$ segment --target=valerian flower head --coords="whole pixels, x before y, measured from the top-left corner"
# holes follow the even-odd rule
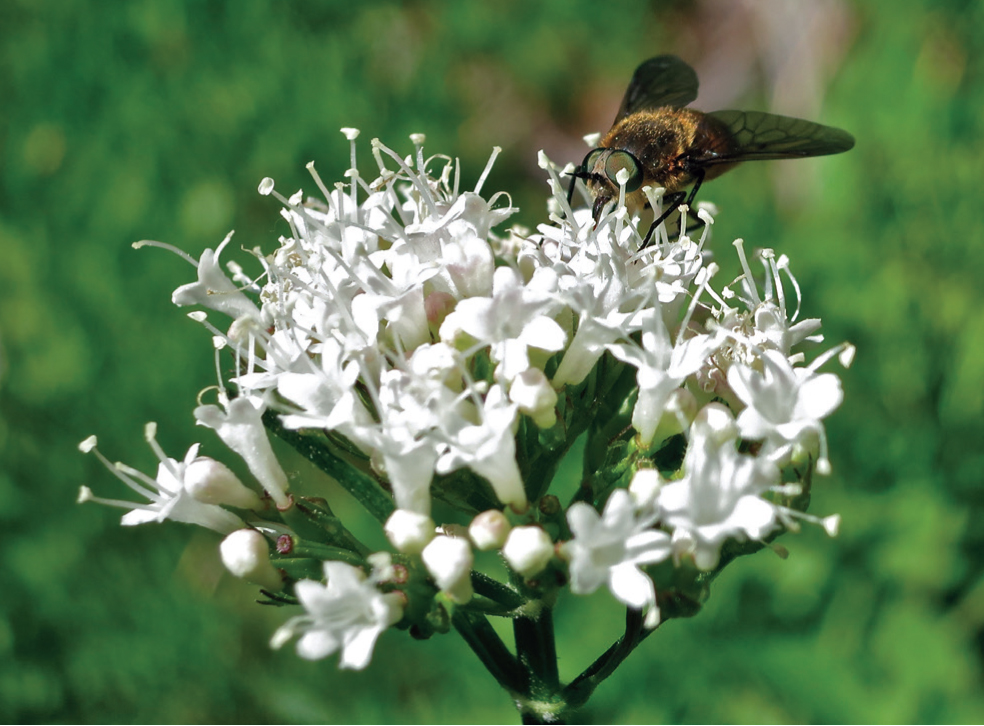
[[[829,471],[824,422],[844,397],[836,374],[816,372],[832,356],[848,364],[854,349],[841,345],[806,362],[806,345],[822,342],[817,319],[800,319],[800,289],[785,257],[759,252],[765,282],[756,281],[740,240],[735,244],[743,274],[728,286],[717,286],[708,243],[714,218],[708,208],[678,208],[642,249],[644,221],[625,207],[625,173],[618,197],[592,211],[572,208],[553,164],[540,155],[551,184],[550,222],[531,231],[501,226],[516,211],[506,193],[482,194],[497,148],[473,189],[463,190],[458,163],[444,156],[424,156],[422,135],[412,136],[413,152],[404,157],[374,139],[370,151],[379,175],[359,172],[355,129],[343,129],[352,155],[345,182],[330,186],[308,165],[322,198],[278,194],[274,180],[264,178],[258,190],[279,200],[286,228],[273,252],[252,251],[253,277],[236,263],[220,264],[232,237],[195,259],[196,280],[174,290],[174,303],[204,308],[190,315],[211,333],[219,374],[217,403],[197,406],[194,418],[242,458],[266,498],[193,446],[181,462],[166,457],[149,430],[147,438],[162,463],[155,479],[102,459],[146,504],[96,499],[86,487],[81,497],[128,508],[124,525],[169,519],[200,524],[227,535],[220,549],[229,572],[262,585],[269,602],[303,607],[272,638],[275,648],[298,635],[298,654],[315,660],[339,651],[342,668],[365,668],[381,632],[398,623],[419,638],[457,627],[481,655],[502,653],[480,618],[497,614],[517,619],[519,630],[542,627],[561,587],[583,596],[604,587],[629,610],[625,643],[634,644],[711,579],[705,573],[730,561],[721,548],[740,541],[766,543],[801,520],[815,521],[835,535],[839,518],[818,519],[801,512],[814,474]],[[375,552],[357,539],[324,498],[295,493],[270,432],[329,475],[377,518],[394,553]],[[576,441],[584,442],[583,476],[567,508],[550,485]],[[509,566],[509,581],[501,584],[481,570],[493,553]],[[648,206],[659,215],[665,190],[645,187]]]

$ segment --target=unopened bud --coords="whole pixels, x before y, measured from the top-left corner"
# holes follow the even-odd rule
[[[550,428],[556,423],[556,414],[557,394],[542,370],[535,368],[528,368],[513,379],[509,389],[509,399],[517,404],[520,412],[530,416],[538,427],[543,429]]]
[[[640,469],[634,475],[628,488],[630,494],[637,508],[646,509],[654,505],[659,492],[664,482],[657,469]]]
[[[524,577],[531,577],[541,572],[551,560],[554,554],[554,545],[549,535],[540,526],[519,526],[512,529],[505,544],[502,549],[502,553],[509,565]]]
[[[435,536],[435,522],[428,516],[407,510],[396,509],[384,525],[384,530],[391,544],[400,552],[406,554],[419,554]]]
[[[502,511],[493,509],[481,513],[473,519],[468,529],[469,536],[477,549],[484,551],[501,548],[506,542],[511,526],[507,518]]]
[[[438,535],[422,551],[422,558],[426,567],[435,580],[438,586],[453,602],[466,603],[472,598],[473,592],[470,576],[473,563],[473,556],[468,539]]]
[[[387,552],[378,552],[367,555],[366,559],[367,563],[372,567],[373,575],[373,579],[377,582],[385,582],[393,580],[396,575],[392,559],[391,553]]]
[[[657,442],[663,441],[671,436],[687,431],[693,422],[697,413],[698,405],[695,396],[687,388],[677,388],[671,394],[667,402],[653,438]]]
[[[184,481],[185,490],[198,501],[208,504],[225,505],[244,509],[257,510],[262,508],[262,501],[258,494],[246,487],[232,471],[222,463],[208,457],[198,457],[189,464],[185,472]]]
[[[720,445],[738,436],[738,428],[733,415],[729,409],[722,404],[713,402],[704,406],[696,415],[693,426],[695,435],[698,431]]]
[[[272,591],[279,591],[283,585],[283,577],[271,563],[269,553],[269,545],[265,537],[258,531],[251,529],[241,529],[232,533],[225,538],[220,545],[221,558],[226,568],[234,575]]]
[[[441,326],[449,313],[453,311],[457,301],[451,294],[443,291],[434,291],[427,295],[424,302],[425,312],[432,334],[438,334]]]

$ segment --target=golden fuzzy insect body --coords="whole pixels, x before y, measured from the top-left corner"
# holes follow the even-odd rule
[[[581,178],[594,199],[593,216],[597,223],[605,210],[620,194],[620,172],[625,185],[626,205],[633,214],[649,205],[643,187],[662,187],[667,208],[653,223],[643,242],[643,248],[650,243],[655,229],[681,202],[691,207],[701,183],[715,178],[742,161],[796,158],[840,153],[853,147],[855,139],[847,132],[800,119],[759,112],[723,111],[707,113],[684,107],[697,97],[697,76],[690,66],[674,56],[658,56],[643,63],[637,68],[612,127],[574,172],[568,196],[571,202],[576,181]],[[689,197],[684,190],[692,185]]]

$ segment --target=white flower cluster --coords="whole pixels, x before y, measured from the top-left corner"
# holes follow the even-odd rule
[[[645,611],[649,627],[659,622],[654,584],[640,567],[672,558],[713,569],[726,539],[760,540],[781,525],[792,526],[794,513],[774,501],[795,486],[781,483],[785,466],[829,470],[822,420],[841,403],[839,378],[816,369],[838,351],[846,365],[852,349],[841,345],[806,365],[800,344],[819,342],[819,320],[797,320],[799,291],[785,258],[762,252],[766,290],[759,292],[741,245],[736,245],[745,274],[716,293],[709,285],[716,271],[703,247],[714,219],[701,208],[702,236],[669,238],[663,226],[647,249],[621,201],[595,224],[587,210],[571,211],[554,168],[541,158],[551,176],[553,221],[533,234],[492,231],[516,211],[502,192],[486,199],[480,194],[495,155],[472,191],[461,191],[457,165],[445,156],[424,157],[422,136],[413,137],[415,152],[405,158],[373,140],[377,177],[366,182],[356,166],[356,130],[344,130],[352,145],[349,182],[329,190],[312,170],[324,200],[275,194],[272,179],[261,182],[260,193],[277,195],[290,230],[272,255],[255,254],[263,273],[252,279],[234,264],[225,273],[218,261],[230,238],[195,262],[199,279],[174,291],[175,304],[200,306],[232,317],[229,327],[209,325],[217,345],[235,351],[237,398],[196,409],[196,417],[244,459],[258,482],[280,508],[289,507],[288,481],[268,442],[261,415],[276,410],[285,429],[324,429],[366,458],[369,471],[392,492],[397,510],[385,525],[388,538],[402,555],[419,556],[439,588],[454,603],[471,599],[472,549],[498,549],[521,577],[534,577],[558,557],[568,562],[572,591],[587,594],[605,583],[624,604]],[[630,488],[604,492],[594,504],[578,501],[566,513],[571,537],[562,539],[534,521],[528,499],[540,483],[524,482],[515,434],[522,418],[543,431],[568,424],[559,407],[564,395],[584,383],[606,354],[614,365],[634,368],[636,383],[631,419],[637,450],[653,453],[669,437],[683,433],[688,443],[683,465],[671,482],[642,465]],[[295,591],[310,615],[292,621],[276,640],[303,632],[299,647],[305,657],[321,657],[342,647],[343,665],[362,668],[380,631],[401,618],[400,602],[347,564],[327,562],[327,586],[301,580]],[[164,458],[155,489],[136,488],[151,501],[125,517],[124,524],[169,516],[230,532],[243,524],[219,504],[248,509],[258,502],[186,494],[194,447],[183,465]],[[479,514],[468,530],[435,533],[431,504],[434,478],[466,469],[487,481],[504,508]],[[231,569],[270,586],[273,579],[253,536],[222,552]],[[796,292],[797,310],[788,310],[782,276]],[[651,205],[658,209],[660,190],[648,190]],[[332,617],[335,605],[349,613]]]

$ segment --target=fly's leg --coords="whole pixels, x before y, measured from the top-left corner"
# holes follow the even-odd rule
[[[656,228],[662,223],[680,206],[681,202],[685,203],[688,208],[688,219],[692,211],[694,200],[704,178],[704,169],[698,169],[694,175],[694,183],[689,195],[682,191],[672,193],[664,198],[666,208],[663,212],[651,225],[639,249],[644,249],[652,244]],[[698,228],[703,225],[703,221],[697,218],[698,222],[693,229]]]

